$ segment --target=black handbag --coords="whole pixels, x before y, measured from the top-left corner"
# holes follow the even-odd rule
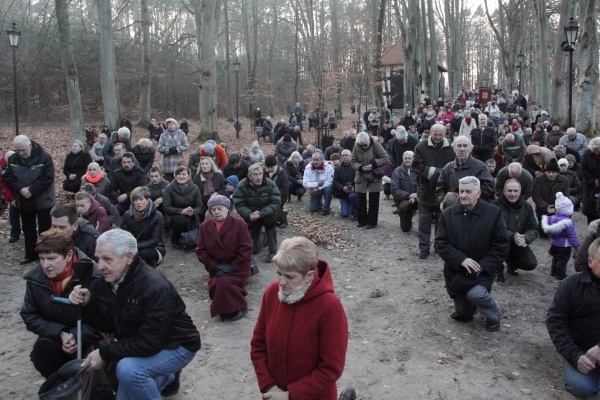
[[[254,256],[252,256],[251,267],[250,273],[250,277],[255,275],[259,273],[260,272],[258,268],[258,266],[256,260]]]
[[[182,249],[186,250],[191,249],[195,249],[197,246],[198,237],[199,233],[199,229],[197,228],[190,231],[191,225],[191,216],[188,223],[188,231],[182,233],[180,238],[179,243]]]

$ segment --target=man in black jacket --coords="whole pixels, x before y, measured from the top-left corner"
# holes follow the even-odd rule
[[[358,213],[358,196],[354,189],[354,181],[356,170],[351,166],[352,152],[346,149],[341,152],[341,163],[334,168],[333,187],[333,196],[339,198],[341,210],[341,217],[346,219],[349,215],[352,221],[356,221]]]
[[[518,269],[530,271],[536,268],[537,264],[537,258],[529,246],[538,236],[538,227],[537,220],[532,207],[526,200],[521,198],[521,185],[517,179],[511,178],[504,184],[503,196],[497,199],[492,203],[500,208],[507,227],[510,240],[510,250],[506,261],[508,273],[514,276],[518,276]],[[503,268],[499,268],[496,279],[499,282],[504,282]]]
[[[129,197],[132,190],[137,187],[142,186],[146,186],[148,183],[148,178],[146,173],[140,168],[135,165],[135,158],[133,154],[128,152],[123,155],[121,161],[121,168],[117,169],[112,175],[110,179],[111,181],[109,188],[109,197],[121,215],[122,215],[128,210],[131,203]]]
[[[447,292],[454,301],[456,311],[450,317],[459,322],[470,322],[477,308],[486,319],[486,330],[493,332],[498,331],[500,326],[498,306],[490,293],[496,273],[508,255],[510,244],[507,229],[500,209],[479,199],[481,193],[479,181],[475,176],[466,176],[459,181],[459,191],[460,203],[446,209],[441,216],[435,241],[435,249],[444,261],[444,274]]]
[[[140,399],[159,399],[163,396],[175,394],[179,388],[179,372],[193,359],[201,344],[199,333],[186,311],[185,304],[171,283],[160,273],[145,263],[137,253],[137,244],[134,236],[124,230],[116,229],[105,232],[98,238],[96,254],[99,261],[98,269],[104,278],[92,284],[89,290],[76,286],[68,299],[74,304],[83,304],[83,320],[100,331],[114,334],[116,341],[101,346],[88,355],[82,365],[89,364],[89,370],[101,369],[106,361],[118,362],[116,373],[119,380],[117,398]]]
[[[588,252],[588,265],[582,272],[570,275],[560,283],[546,316],[546,324],[552,342],[563,359],[563,367],[564,387],[572,395],[578,398],[588,398],[596,396],[599,392],[600,362],[600,348],[598,341],[600,334],[600,304],[598,297],[600,282],[600,239],[596,239],[590,246]]]
[[[78,217],[76,209],[73,205],[67,204],[57,204],[51,211],[51,221],[52,227],[67,232],[71,237],[76,247],[89,258],[93,258],[95,253],[96,244],[96,240],[99,236],[99,232],[86,220]]]
[[[50,212],[56,201],[54,186],[55,171],[53,161],[50,155],[37,143],[29,140],[28,136],[20,135],[15,137],[13,145],[15,153],[8,158],[7,162],[8,166],[4,174],[5,181],[14,195],[20,212],[25,242],[25,257],[19,264],[26,264],[37,260],[38,256],[35,252],[35,246],[37,235],[49,229],[51,225]]]

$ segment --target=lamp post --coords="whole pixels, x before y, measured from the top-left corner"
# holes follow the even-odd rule
[[[451,69],[452,73],[450,85],[451,95],[451,99],[453,103],[455,98],[454,96],[457,94],[454,92],[454,84],[455,80],[456,68],[452,67]]]
[[[16,23],[13,22],[11,30],[7,30],[10,45],[13,51],[13,71],[14,93],[14,103],[15,119],[16,135],[19,136],[19,125],[18,104],[17,83],[16,60],[16,50],[18,46],[19,36],[20,38],[21,32],[17,28]]]
[[[236,138],[238,139],[240,138],[239,133],[241,129],[241,127],[239,121],[239,82],[238,78],[240,66],[239,60],[238,59],[236,55],[236,60],[234,63],[234,69],[236,77],[236,123],[235,121]]]
[[[524,57],[525,57],[521,50],[517,56],[517,63],[516,63],[519,75],[518,79],[518,87],[519,95],[522,95],[521,90],[522,72],[522,68],[524,61]]]
[[[566,35],[566,41],[561,47],[563,51],[569,52],[569,90],[568,113],[568,126],[572,128],[572,97],[573,75],[573,53],[575,49],[575,44],[577,40],[579,27],[577,23],[571,15],[570,20],[568,25],[564,27],[565,37]]]

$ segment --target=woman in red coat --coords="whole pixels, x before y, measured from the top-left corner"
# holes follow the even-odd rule
[[[283,241],[273,260],[277,267],[278,281],[271,284],[264,293],[260,311],[251,342],[251,357],[263,399],[282,400],[337,400],[336,382],[343,372],[348,338],[348,329],[346,316],[340,300],[335,296],[331,274],[327,262],[318,259],[318,252],[315,244],[304,237],[293,237]]]
[[[89,192],[81,191],[75,194],[75,205],[78,215],[86,220],[101,234],[111,229],[111,221],[105,209],[101,207],[97,200],[95,200]]]
[[[250,274],[253,247],[253,243],[245,221],[229,214],[230,199],[221,195],[215,195],[208,200],[208,208],[212,214],[212,218],[203,222],[199,229],[198,242],[196,253],[198,259],[205,267],[209,274],[208,285],[211,301],[211,318],[220,315],[221,320],[237,321],[247,315],[247,308],[245,284]]]

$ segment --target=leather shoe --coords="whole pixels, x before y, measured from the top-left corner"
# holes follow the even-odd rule
[[[366,223],[359,223],[358,222],[357,227],[362,228],[360,227],[365,227],[366,225]]]
[[[356,395],[355,391],[352,387],[348,387],[341,393],[338,399],[339,400],[354,400],[356,399]]]
[[[322,216],[328,216],[330,213],[330,211],[322,211]]]
[[[451,314],[451,318],[459,322],[467,323],[473,320],[473,317],[466,317],[459,313],[457,312],[453,312],[455,313]]]
[[[39,260],[39,258],[35,257],[26,257],[20,261],[19,264],[23,265],[31,263]]]
[[[175,376],[173,380],[161,391],[161,395],[165,397],[167,397],[175,395],[179,391],[180,387],[180,376],[181,370],[180,370],[175,373]]]
[[[500,323],[498,322],[494,323],[490,323],[489,320],[486,324],[485,329],[490,332],[494,332],[499,331],[500,327]]]
[[[377,226],[374,225],[366,225],[366,229],[373,229]]]
[[[247,314],[248,310],[247,309],[243,309],[236,312],[228,314],[225,318],[229,321],[237,321],[243,318]]]
[[[276,253],[274,252],[269,252],[265,260],[265,263],[272,263],[272,260]]]
[[[507,268],[507,273],[508,271],[509,275],[516,276],[520,275],[519,274],[517,269]]]
[[[11,236],[8,241],[9,243],[13,243],[17,242],[20,238],[20,236]]]
[[[419,255],[419,259],[427,259],[429,255],[429,251],[427,250],[421,250]]]

